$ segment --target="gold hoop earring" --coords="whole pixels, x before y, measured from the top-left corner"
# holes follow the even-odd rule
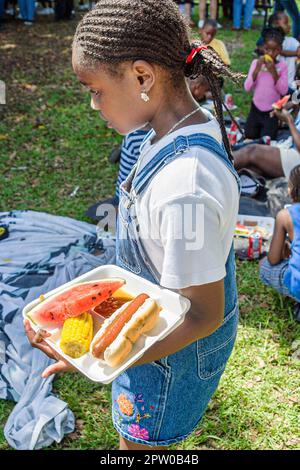
[[[148,102],[150,99],[146,91],[142,91],[141,94],[141,98],[144,102]]]

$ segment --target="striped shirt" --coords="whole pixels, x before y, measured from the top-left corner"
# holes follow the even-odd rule
[[[140,147],[145,137],[149,132],[149,130],[137,130],[125,136],[122,143],[121,153],[120,158],[119,171],[117,180],[116,191],[116,195],[119,199],[119,187],[122,182],[126,179],[139,157],[140,153]]]

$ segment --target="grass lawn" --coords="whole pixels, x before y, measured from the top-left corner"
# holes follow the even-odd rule
[[[70,46],[75,27],[80,16],[78,13],[76,19],[69,22],[56,24],[51,20],[39,17],[36,25],[29,30],[17,23],[8,22],[5,31],[0,33],[0,78],[7,84],[7,106],[0,106],[0,182],[1,188],[0,211],[16,209],[32,209],[89,221],[83,214],[88,205],[113,193],[118,166],[108,163],[107,158],[112,147],[121,140],[120,136],[107,129],[89,107],[89,95],[81,89],[72,72],[70,62]],[[200,426],[188,439],[172,448],[181,449],[300,449],[299,422],[299,394],[300,390],[299,363],[292,358],[291,344],[300,335],[300,327],[292,319],[292,303],[260,284],[257,263],[237,263],[240,306],[240,323],[237,343],[219,387]],[[94,384],[78,374],[70,374],[55,379],[54,391],[69,404],[77,419],[76,430],[59,444],[52,445],[50,449],[113,449],[118,447],[118,438],[111,423],[110,400],[110,387]],[[233,69],[246,73],[252,58],[252,52],[262,24],[261,18],[254,18],[254,30],[248,33],[232,32],[227,27],[218,36],[226,41],[232,60]],[[244,92],[242,86],[226,84],[226,92],[233,93],[240,115],[246,117],[251,97]],[[1,400],[0,405],[0,449],[10,449],[3,436],[3,427],[14,403]],[[77,185],[79,190],[74,198],[69,196]]]

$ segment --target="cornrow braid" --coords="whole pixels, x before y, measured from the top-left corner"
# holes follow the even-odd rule
[[[95,60],[110,64],[133,60],[142,59],[170,68],[179,70],[189,50],[188,29],[182,18],[178,8],[172,0],[99,0],[95,7],[85,15],[78,25],[75,35],[74,44],[81,47],[85,55]]]
[[[296,165],[298,166],[294,167],[290,174],[289,179],[289,183],[291,187],[291,198],[296,202],[300,202],[300,165]]]
[[[190,44],[189,35],[189,27],[180,12],[174,0],[99,0],[95,7],[87,13],[79,23],[74,37],[73,46],[76,50],[78,61],[81,66],[88,67],[96,67],[99,63],[107,65],[112,73],[118,73],[116,65],[126,61],[134,61],[140,59],[157,64],[168,70],[174,84],[186,77],[195,78],[200,75],[205,75],[210,85],[217,117],[222,133],[224,144],[230,158],[232,159],[231,149],[224,124],[221,93],[219,80],[221,75],[236,81],[243,75],[233,73],[222,61],[218,54],[210,47],[197,54],[190,63],[186,65],[186,58],[197,44]]]
[[[238,81],[244,76],[241,74],[232,72],[228,66],[224,64],[222,60],[212,47],[208,46],[206,48],[201,50],[201,52],[195,55],[191,63],[185,64],[184,71],[185,76],[193,79],[200,75],[204,75],[208,81],[212,95],[216,113],[216,116],[221,129],[224,144],[229,157],[233,160],[231,149],[224,122],[223,109],[223,104],[221,92],[220,79],[222,77],[226,77],[238,83]],[[198,47],[202,43],[198,42],[192,44],[192,48]]]

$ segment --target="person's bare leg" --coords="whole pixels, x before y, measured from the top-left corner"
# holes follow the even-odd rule
[[[246,146],[239,150],[233,152],[234,161],[234,165],[237,170],[244,168],[250,169],[264,176],[273,178],[280,177],[284,176],[284,174],[281,162],[280,151],[279,149],[275,147],[257,144],[255,144]]]
[[[214,20],[218,19],[217,18],[217,0],[210,0],[210,18]]]
[[[141,444],[126,440],[122,436],[118,436],[120,437],[120,443],[119,450],[142,450],[149,451],[166,450],[169,448],[165,446],[149,446]]]
[[[203,20],[204,22],[206,15],[206,0],[199,0],[199,20]]]

